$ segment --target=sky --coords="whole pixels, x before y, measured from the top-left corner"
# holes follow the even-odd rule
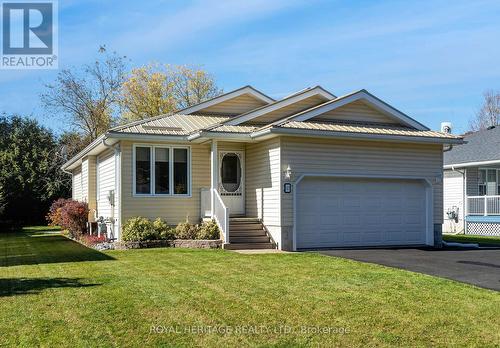
[[[280,98],[309,86],[320,85],[338,96],[363,88],[433,129],[439,129],[442,121],[452,121],[454,134],[466,131],[470,120],[480,107],[484,90],[500,90],[500,1],[383,1],[263,0],[146,1],[60,0],[59,5],[59,69],[80,66],[94,60],[101,45],[128,57],[132,66],[140,66],[151,62],[200,65],[215,76],[218,84],[227,92],[245,85],[251,85],[274,98]],[[23,114],[38,119],[42,124],[60,133],[69,125],[42,108],[40,97],[44,84],[55,80],[58,70],[0,70],[0,112]]]

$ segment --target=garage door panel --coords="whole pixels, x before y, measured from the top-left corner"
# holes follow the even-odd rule
[[[426,201],[425,186],[421,181],[401,180],[367,179],[313,178],[306,178],[297,186],[297,236],[297,248],[394,245],[413,244],[425,244],[426,218]]]

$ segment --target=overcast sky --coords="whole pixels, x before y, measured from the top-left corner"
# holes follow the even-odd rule
[[[109,48],[129,57],[134,67],[152,61],[174,64],[199,64],[216,76],[219,85],[227,91],[249,84],[276,99],[309,86],[320,85],[338,96],[364,88],[433,129],[439,129],[440,121],[452,121],[457,133],[463,132],[480,105],[483,91],[489,89],[500,90],[500,1],[295,1],[291,0],[215,1],[87,1],[60,0],[59,5],[59,67],[79,66],[95,59],[99,45],[105,44]],[[30,115],[39,119],[43,124],[60,131],[66,126],[49,119],[41,107],[39,98],[43,82],[51,82],[58,71],[0,71],[0,111]]]

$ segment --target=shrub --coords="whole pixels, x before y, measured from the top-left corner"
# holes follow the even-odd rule
[[[46,219],[48,222],[50,226],[61,226],[62,222],[61,210],[66,203],[70,201],[70,199],[68,199],[60,198],[53,202],[46,217]]]
[[[196,239],[198,232],[200,228],[199,225],[190,224],[190,223],[186,221],[178,224],[175,229],[175,235],[177,239]]]
[[[61,209],[61,225],[64,229],[68,230],[71,237],[77,238],[84,234],[86,230],[86,224],[88,219],[89,209],[87,203],[70,200],[63,205]]]
[[[127,220],[123,226],[122,233],[122,241],[141,241],[156,240],[160,238],[154,227],[152,222],[148,219],[143,217],[137,217]]]
[[[88,246],[93,246],[101,243],[106,241],[106,237],[104,234],[100,236],[94,235],[85,234],[80,237],[80,241],[84,244]]]
[[[203,222],[201,225],[198,231],[197,235],[197,239],[206,240],[216,240],[220,238],[220,230],[215,220],[209,220],[211,221]]]
[[[78,238],[85,233],[89,210],[87,203],[77,201],[69,199],[57,199],[52,205],[46,218],[51,226],[58,226],[68,231],[68,235],[73,238]]]
[[[157,219],[153,221],[152,225],[159,238],[159,239],[170,240],[175,239],[175,230],[168,225],[166,221],[162,220],[161,218],[157,218]]]

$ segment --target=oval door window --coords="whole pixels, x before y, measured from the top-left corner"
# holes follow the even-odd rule
[[[238,155],[234,153],[229,153],[224,155],[222,159],[221,170],[221,182],[222,186],[226,192],[230,193],[234,193],[239,189],[241,182],[241,165],[240,160]]]

